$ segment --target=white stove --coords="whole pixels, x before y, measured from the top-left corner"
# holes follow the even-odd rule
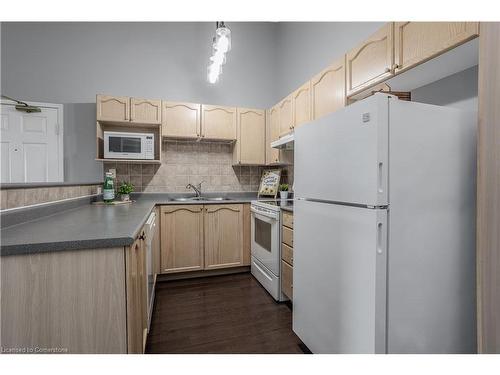
[[[260,200],[251,202],[251,212],[252,216],[251,225],[251,273],[273,297],[276,301],[282,301],[288,299],[281,292],[280,274],[281,274],[280,264],[281,254],[281,207],[294,205],[292,200]]]

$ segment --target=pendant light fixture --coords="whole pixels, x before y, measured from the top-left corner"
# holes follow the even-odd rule
[[[216,22],[216,31],[212,41],[212,55],[209,60],[207,75],[207,79],[209,83],[214,84],[218,82],[219,77],[222,72],[222,67],[226,61],[226,56],[227,52],[231,50],[231,32],[229,28],[222,22]]]

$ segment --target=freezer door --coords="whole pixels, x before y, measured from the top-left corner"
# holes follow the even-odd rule
[[[385,353],[386,349],[385,322],[386,310],[387,211],[299,200],[294,205],[294,293],[293,330],[313,353]]]
[[[294,190],[297,197],[377,206],[388,204],[387,183],[388,151],[388,111],[389,101],[398,100],[383,94],[377,94],[371,97],[326,116],[296,130],[294,151],[295,169],[295,177]]]

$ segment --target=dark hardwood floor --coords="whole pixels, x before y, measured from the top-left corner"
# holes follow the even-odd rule
[[[155,304],[145,353],[233,353],[237,354],[248,353],[291,353],[304,354],[302,341],[292,332],[292,310],[286,303],[277,303],[248,272],[234,275],[216,276],[195,279],[161,282],[157,283]]]

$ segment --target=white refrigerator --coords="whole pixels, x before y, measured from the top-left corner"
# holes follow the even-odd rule
[[[295,195],[297,199],[294,209],[294,286],[293,329],[313,353],[472,353],[476,351],[475,280],[475,122],[471,114],[452,108],[402,101],[392,96],[377,94],[296,129],[295,135]]]

